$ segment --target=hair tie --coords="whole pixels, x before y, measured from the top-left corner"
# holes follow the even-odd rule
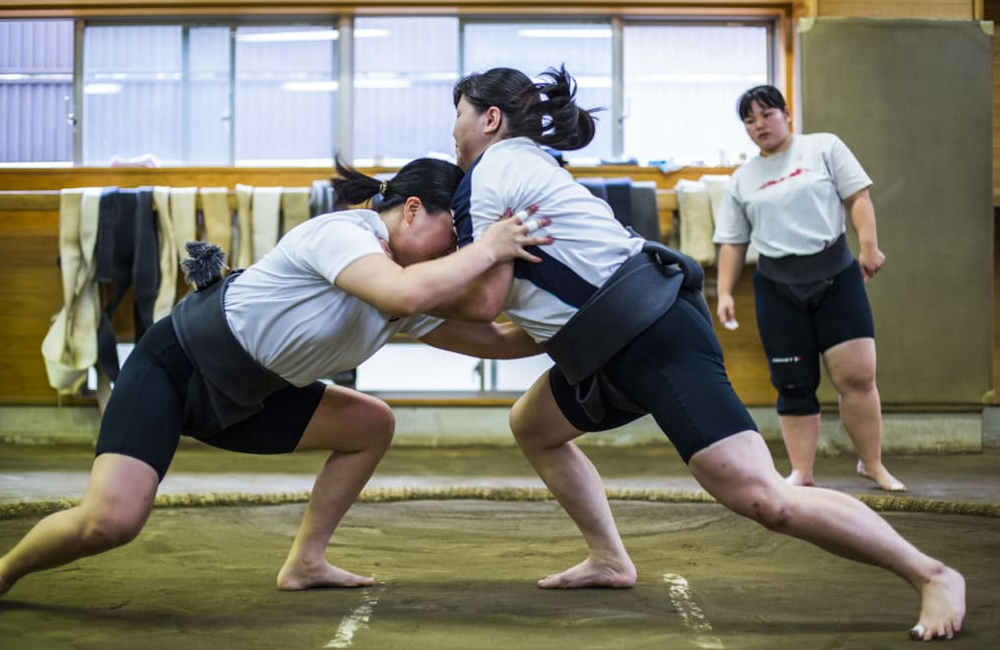
[[[380,191],[378,192],[384,196],[387,190],[387,181],[383,180],[380,184],[379,190]]]

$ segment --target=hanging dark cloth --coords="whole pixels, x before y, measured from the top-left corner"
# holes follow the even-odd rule
[[[129,288],[134,286],[134,341],[138,341],[152,324],[154,304],[160,279],[157,235],[151,188],[129,189],[110,188],[102,193],[100,201],[95,280],[109,289],[111,295],[105,301],[98,329],[98,368],[114,382],[117,378],[120,367],[117,352],[117,340],[112,323],[114,314]]]

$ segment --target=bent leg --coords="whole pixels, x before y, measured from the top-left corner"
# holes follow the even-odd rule
[[[836,345],[825,351],[823,355],[831,380],[839,394],[841,420],[860,458],[857,468],[858,474],[877,483],[883,491],[906,491],[906,486],[892,475],[882,464],[881,453],[881,403],[875,380],[876,372],[876,351],[874,338],[856,338]]]
[[[295,450],[325,449],[332,451],[316,478],[304,516],[288,556],[277,577],[278,588],[285,590],[297,590],[322,587],[355,587],[372,585],[375,579],[347,572],[328,563],[325,557],[325,550],[335,529],[369,479],[391,443],[395,424],[390,407],[380,400],[346,388],[332,385],[327,387]]]
[[[125,544],[136,537],[144,525],[153,506],[159,479],[156,471],[145,462],[121,454],[105,453],[95,458],[88,486],[80,505],[48,515],[37,523],[13,549],[0,559],[0,596],[25,575],[66,564],[84,557],[101,553]]]
[[[541,588],[611,587],[616,588],[632,587],[636,580],[635,568],[623,544],[615,523],[600,476],[589,458],[571,441],[582,434],[561,413],[551,390],[549,376],[546,372],[517,401],[511,411],[510,422],[513,434],[524,455],[582,533],[589,550],[588,558],[576,566],[538,581]]]
[[[961,574],[921,552],[904,539],[882,518],[858,500],[839,492],[818,488],[805,488],[787,484],[776,471],[765,443],[756,432],[746,431],[716,443],[694,455],[690,464],[692,473],[702,486],[721,503],[735,512],[757,521],[769,529],[803,539],[839,556],[888,569],[908,581],[922,597],[922,607],[917,625],[922,638],[951,637],[960,629],[965,610],[965,584]]]

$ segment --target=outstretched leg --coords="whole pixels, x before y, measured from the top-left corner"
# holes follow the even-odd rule
[[[546,373],[515,403],[510,416],[511,427],[516,440],[525,456],[583,534],[589,553],[587,559],[565,571],[539,580],[539,586],[545,588],[609,587],[616,588],[632,587],[636,580],[635,568],[621,540],[599,475],[589,458],[571,441],[582,434],[565,419],[554,400]]]
[[[159,480],[158,473],[149,465],[132,457],[106,452],[95,459],[87,489],[79,506],[51,514],[39,521],[12,550],[0,559],[0,596],[28,574],[63,565],[84,557],[101,553],[123,545],[135,538],[143,527],[153,506]]]
[[[880,399],[875,380],[876,358],[875,342],[873,338],[859,338],[846,341],[830,348],[823,355],[831,380],[839,394],[841,420],[859,456],[856,473],[877,483],[883,491],[906,491],[906,486],[889,472],[882,463],[881,452],[882,425]]]
[[[702,486],[724,505],[737,513],[757,521],[769,529],[803,539],[839,556],[888,569],[908,581],[921,596],[922,607],[915,631],[924,640],[940,637],[950,638],[960,629],[965,610],[965,584],[961,574],[919,551],[895,531],[887,522],[858,500],[839,492],[818,488],[807,488],[789,485],[778,475],[764,440],[755,431],[746,431],[720,441],[696,453],[689,462],[692,473]]]
[[[327,387],[295,451],[326,449],[332,452],[321,469],[315,481],[305,513],[288,556],[277,577],[278,588],[285,590],[298,590],[322,587],[357,587],[372,585],[375,579],[347,572],[328,563],[325,557],[325,550],[335,529],[369,479],[390,445],[394,430],[394,417],[388,406],[380,400],[342,387],[332,385]]]

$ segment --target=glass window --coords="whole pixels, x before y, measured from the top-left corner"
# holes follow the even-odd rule
[[[0,21],[0,93],[0,163],[71,163],[73,159],[73,132],[69,117],[72,112],[73,52],[73,21]]]
[[[565,64],[567,70],[578,83],[577,102],[583,108],[606,108],[595,116],[599,119],[596,138],[587,148],[565,154],[571,162],[592,162],[612,157],[612,114],[611,116],[613,43],[610,22],[468,22],[463,25],[463,74],[498,67],[509,67],[517,69],[540,81],[537,75],[547,69]]]
[[[271,26],[262,27],[241,27],[236,30],[235,147],[236,163],[254,165],[331,165],[336,147],[337,93],[337,49],[338,31],[332,26]]]
[[[499,391],[522,392],[531,386],[538,377],[552,366],[551,359],[546,355],[510,360],[482,360],[416,343],[389,343],[358,367],[356,389],[369,392],[482,391]]]
[[[186,103],[187,110],[186,149],[183,155],[183,161],[205,165],[227,165],[231,163],[230,146],[232,120],[230,98],[231,73],[230,54],[230,28],[226,26],[203,26],[189,28],[187,87],[188,99]]]
[[[362,391],[476,391],[480,389],[481,381],[477,366],[481,360],[434,348],[418,343],[389,343],[358,367],[357,388]]]
[[[354,27],[354,157],[357,164],[395,164],[428,154],[454,157],[452,133],[454,111],[451,101],[452,88],[458,77],[458,19],[454,17],[358,17]]]
[[[164,25],[160,26],[95,26],[86,28],[84,38],[83,110],[82,115],[83,141],[83,163],[89,165],[107,165],[115,159],[126,159],[149,155],[166,164],[182,162],[182,122],[181,99],[182,30],[180,26]]]
[[[766,21],[705,23],[631,19],[613,26],[609,19],[513,19],[447,16],[358,16],[353,27],[353,108],[350,115],[339,116],[339,34],[332,21],[317,23],[238,24],[211,20],[188,24],[88,23],[83,36],[82,106],[73,107],[73,21],[0,21],[0,90],[0,109],[5,118],[0,131],[0,164],[67,162],[74,160],[71,114],[76,113],[83,146],[77,157],[90,166],[150,155],[162,164],[329,165],[336,151],[339,120],[352,120],[351,158],[357,164],[397,165],[421,155],[453,156],[451,89],[460,75],[499,66],[514,67],[534,76],[563,63],[578,82],[578,101],[584,108],[601,108],[596,139],[586,149],[565,154],[571,163],[590,164],[603,160],[673,161],[679,164],[730,165],[750,153],[751,146],[733,112],[736,99],[744,89],[771,79],[774,23]],[[624,71],[623,80],[613,79],[618,61]],[[611,113],[612,106],[622,106],[622,116]],[[618,28],[622,39],[611,38]]]
[[[337,81],[336,29],[321,25],[280,25],[233,27],[226,25],[88,25],[84,35],[84,60],[83,163],[101,165],[117,160],[151,155],[160,164],[206,164],[329,165],[335,148]]]
[[[639,162],[673,160],[680,164],[730,165],[751,151],[752,145],[736,113],[736,103],[742,92],[755,85],[768,83],[770,30],[767,25],[663,25],[629,24],[624,27],[624,155],[637,158]]]

